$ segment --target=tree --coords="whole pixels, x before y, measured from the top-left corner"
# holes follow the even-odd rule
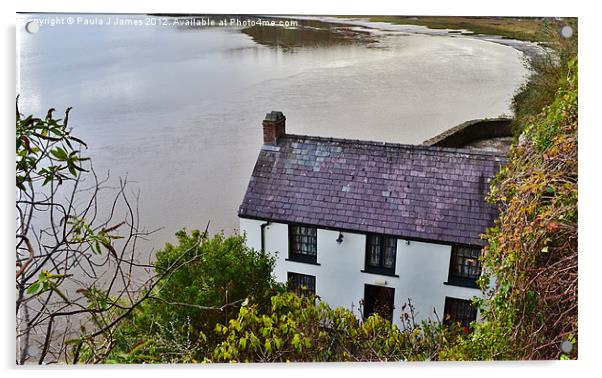
[[[169,244],[156,253],[154,268],[157,274],[163,277],[148,295],[148,300],[136,309],[119,328],[115,351],[109,358],[112,362],[188,362],[202,360],[206,351],[214,347],[221,339],[212,332],[218,322],[226,323],[237,316],[241,304],[251,301],[263,310],[267,310],[271,296],[283,288],[275,282],[272,274],[275,261],[274,257],[246,247],[244,236],[238,235],[227,237],[220,233],[210,239],[206,232],[181,230],[176,235],[179,242],[176,246]],[[178,269],[167,275],[167,271],[178,259],[186,262]]]
[[[146,298],[140,295],[132,279],[134,272],[146,266],[136,263],[136,243],[139,238],[149,234],[140,228],[136,204],[138,199],[127,193],[125,180],[120,180],[119,188],[109,203],[100,203],[100,193],[106,191],[102,186],[110,178],[99,179],[92,166],[90,159],[81,155],[86,143],[72,135],[68,122],[70,108],[66,110],[64,120],[53,118],[54,109],[50,109],[44,118],[23,115],[19,112],[17,96],[16,121],[16,304],[17,363],[22,364],[34,361],[43,364],[65,361],[78,362],[81,348],[85,345],[91,350],[87,362],[101,362],[112,348],[111,337],[113,329],[123,318]],[[170,267],[165,267],[165,272],[175,269],[180,260]],[[145,286],[152,287],[155,282],[151,276]],[[104,344],[95,341],[101,334]],[[100,209],[109,209],[104,214]]]

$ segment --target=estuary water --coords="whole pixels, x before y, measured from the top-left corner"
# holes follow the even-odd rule
[[[465,120],[512,114],[509,106],[512,95],[528,75],[519,49],[481,39],[442,33],[431,34],[367,23],[343,25],[308,18],[285,26],[180,24],[173,26],[173,17],[96,15],[21,14],[17,28],[17,89],[22,113],[42,115],[53,106],[58,112],[73,106],[69,121],[76,135],[87,141],[96,171],[101,175],[110,170],[112,184],[127,176],[131,190],[140,191],[140,222],[149,229],[164,227],[149,239],[148,250],[175,240],[174,233],[183,227],[203,229],[211,221],[210,231],[235,232],[238,226],[237,212],[262,142],[261,122],[267,111],[280,110],[287,116],[287,133],[417,144]],[[35,19],[41,26],[37,33],[27,33],[22,24]]]

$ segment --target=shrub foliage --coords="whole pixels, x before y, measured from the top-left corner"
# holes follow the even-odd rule
[[[558,23],[545,23],[538,32],[539,39],[546,42],[541,44],[545,49],[543,53],[526,59],[525,63],[531,73],[529,78],[518,90],[512,100],[512,107],[514,118],[512,125],[515,136],[519,135],[531,121],[535,117],[554,100],[560,82],[566,77],[568,69],[568,63],[577,56],[578,43],[577,32],[577,19],[569,19],[562,25],[569,25],[575,33],[571,38],[561,37]]]
[[[298,296],[290,291],[273,297],[270,310],[266,313],[259,312],[256,305],[241,308],[238,317],[232,320],[226,325],[217,325],[216,332],[224,336],[224,341],[219,344],[207,361],[225,362],[278,362],[371,361],[394,361],[433,360],[437,358],[439,349],[448,339],[453,338],[454,332],[440,323],[430,321],[417,324],[410,312],[402,317],[402,328],[376,314],[372,315],[360,322],[351,311],[343,308],[332,309],[324,302],[313,296]]]
[[[489,201],[498,205],[501,213],[495,225],[485,235],[489,245],[484,249],[484,269],[483,284],[495,276],[496,284],[482,305],[485,322],[477,324],[475,332],[455,350],[449,350],[448,359],[564,359],[577,357],[577,249],[578,149],[577,128],[578,124],[577,61],[573,60],[567,64],[568,70],[552,103],[528,123],[519,141],[511,151],[508,164],[501,170],[491,185]],[[559,347],[564,340],[575,345],[570,353],[564,353]]]
[[[178,245],[168,244],[156,254],[155,271],[162,278],[149,295],[148,299],[133,311],[130,317],[122,325],[117,336],[113,353],[109,357],[109,362],[129,363],[144,362],[194,362],[203,359],[204,354],[222,340],[212,331],[219,322],[226,323],[238,315],[238,310],[242,303],[251,300],[263,311],[268,308],[271,297],[281,289],[281,285],[276,284],[272,276],[274,257],[246,247],[244,236],[238,235],[227,237],[220,233],[210,238],[206,232],[181,230],[177,233]],[[175,261],[186,261],[177,270],[168,271]]]

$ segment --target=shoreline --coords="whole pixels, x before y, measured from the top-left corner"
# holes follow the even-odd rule
[[[355,26],[373,30],[377,30],[385,32],[418,34],[436,36],[445,36],[457,38],[471,38],[499,44],[513,48],[523,53],[529,60],[537,57],[544,53],[545,48],[537,41],[521,40],[508,38],[501,35],[475,33],[467,29],[445,29],[431,28],[427,26],[411,24],[399,24],[388,22],[372,21],[368,18],[360,17],[328,16],[280,16],[278,17],[303,20],[311,20],[337,24]]]
[[[366,31],[372,32],[375,30],[392,33],[403,33],[418,34],[436,36],[445,36],[459,38],[471,38],[494,43],[514,48],[524,54],[527,59],[532,59],[542,55],[545,50],[540,41],[514,38],[501,34],[489,34],[473,31],[466,28],[438,28],[411,22],[405,23],[396,23],[390,22],[389,18],[398,17],[405,17],[405,20],[420,19],[419,17],[395,16],[331,16],[309,15],[282,15],[260,14],[246,14],[243,16],[252,17],[261,17],[269,19],[287,19],[311,21],[317,21],[329,24],[334,24],[359,27],[367,29]],[[173,14],[153,13],[148,16],[159,17],[193,18],[202,17],[224,17],[241,16],[243,15],[220,14]],[[370,20],[371,18],[384,18],[385,21]],[[466,18],[464,17],[458,16],[458,18]]]

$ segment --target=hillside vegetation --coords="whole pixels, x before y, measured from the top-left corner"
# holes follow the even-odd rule
[[[473,333],[448,349],[440,357],[446,359],[571,359],[577,357],[577,302],[578,175],[578,103],[577,86],[578,82],[577,59],[568,62],[565,76],[561,81],[552,103],[527,122],[517,144],[512,148],[507,166],[502,169],[492,183],[489,200],[498,206],[501,213],[494,226],[486,234],[488,245],[484,250],[484,274],[481,279],[483,288],[492,276],[496,279],[495,288],[487,293],[487,299],[480,304],[485,321],[477,324]],[[564,353],[559,347],[565,341]]]
[[[570,39],[562,37],[559,31],[561,26],[546,24],[538,31],[539,38],[545,41],[543,45],[549,48],[545,54],[530,58],[526,63],[531,72],[529,79],[521,86],[514,96],[511,104],[514,115],[512,127],[517,138],[520,134],[536,115],[540,113],[544,107],[550,105],[554,99],[560,83],[566,78],[569,68],[569,62],[577,57],[578,43],[578,27],[576,19],[570,19],[563,25],[569,25],[573,31],[573,35]]]

